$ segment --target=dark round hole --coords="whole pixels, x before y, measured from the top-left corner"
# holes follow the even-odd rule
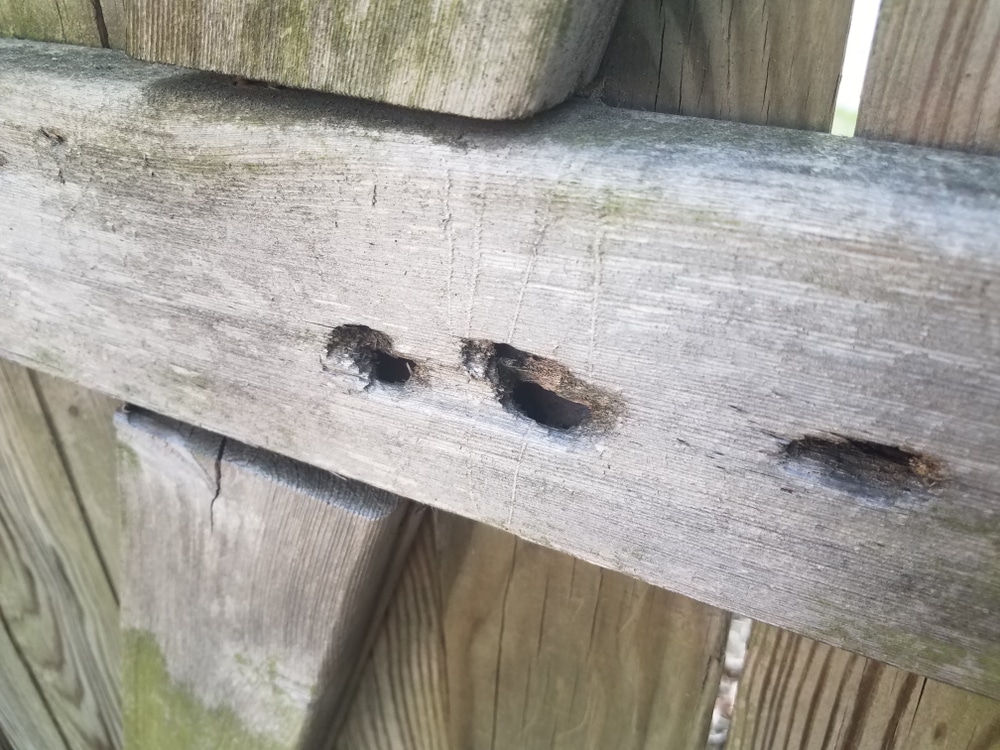
[[[591,416],[591,409],[586,405],[572,401],[544,388],[536,383],[522,380],[515,385],[510,394],[510,400],[522,413],[543,425],[560,429],[569,429],[580,425]]]
[[[415,368],[415,364],[412,360],[390,354],[384,351],[374,351],[372,357],[372,376],[376,381],[389,384],[403,384],[409,380]]]

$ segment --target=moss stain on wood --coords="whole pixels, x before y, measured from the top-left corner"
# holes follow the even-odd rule
[[[247,728],[231,709],[223,707],[208,707],[201,703],[189,688],[171,679],[162,653],[154,636],[146,631],[130,628],[123,632],[123,673],[129,676],[126,683],[129,687],[124,696],[126,744],[141,737],[143,749],[152,750],[175,750],[180,747],[189,750],[283,750],[286,744]]]

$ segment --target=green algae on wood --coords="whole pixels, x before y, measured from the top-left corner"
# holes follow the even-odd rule
[[[174,750],[179,747],[188,750],[283,750],[288,746],[279,740],[250,730],[229,707],[206,707],[194,694],[190,687],[178,683],[171,679],[162,653],[153,635],[139,629],[126,629],[123,634],[124,717],[126,747],[142,747],[146,750]]]
[[[134,408],[115,416],[121,449],[119,474],[124,507],[122,625],[128,633],[125,672],[129,746],[141,748],[231,748],[312,747],[315,737],[330,734],[338,703],[348,700],[351,675],[363,651],[391,555],[397,553],[399,525],[407,515],[408,504],[395,497],[213,434]]]

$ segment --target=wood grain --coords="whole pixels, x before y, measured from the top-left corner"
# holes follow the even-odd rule
[[[437,511],[424,527],[401,580],[337,750],[409,748],[517,749],[552,748],[631,748],[698,747],[704,744],[719,682],[728,616],[717,610],[476,523]]]
[[[756,624],[750,646],[750,660],[741,685],[729,747],[742,750],[779,748],[877,750],[940,748],[1000,748],[1000,703],[768,626]],[[991,100],[1000,94],[1000,78],[990,81],[996,65],[1000,15],[991,20],[989,3],[884,2],[861,106],[859,134],[870,137],[981,151],[996,150],[1000,113],[990,114]],[[971,601],[972,607],[987,608],[985,601]]]
[[[617,110],[581,101],[527,123],[503,125],[447,120],[288,91],[232,86],[209,76],[127,61],[107,52],[7,41],[0,43],[2,182],[0,351],[47,371],[422,502],[452,511],[694,598],[1000,696],[997,554],[1000,421],[1000,162],[993,159],[854,139]],[[526,417],[466,360],[466,339],[510,344],[566,369],[607,407],[588,429],[551,430]],[[331,328],[359,323],[384,333],[419,374],[403,386],[367,381],[350,359],[329,358]]]
[[[0,609],[0,673],[3,677],[0,687],[0,750],[20,750],[24,748],[51,748],[55,750],[70,750],[51,711],[46,704],[44,695],[16,642],[12,637],[2,609]],[[5,529],[0,526],[0,556],[10,543]],[[0,575],[0,587],[6,583],[5,576]]]
[[[884,139],[994,154],[1000,153],[1000,5],[992,0],[896,0],[883,2],[858,117],[857,136]]]
[[[748,650],[748,662],[739,687],[734,722],[726,748],[732,750],[991,750],[1000,746],[1000,702],[930,680],[848,652],[762,624],[755,624]]]
[[[396,547],[401,524],[406,522],[409,504],[390,495],[148,413],[131,411],[116,418],[121,446],[120,473],[125,510],[125,571],[122,623],[125,634],[125,735],[129,747],[199,749],[312,747],[331,732],[330,722],[356,669],[392,556],[407,551]]]
[[[606,103],[636,109],[830,132],[853,3],[846,0],[625,0],[595,84]]]
[[[0,606],[5,634],[35,685],[51,717],[38,714],[37,707],[12,708],[3,725],[15,736],[48,731],[44,725],[51,720],[69,748],[121,748],[121,722],[118,667],[117,607],[69,480],[66,475],[29,374],[25,369],[0,359],[0,587]],[[10,667],[10,648],[3,661]],[[61,743],[36,747],[61,747]]]
[[[55,444],[82,511],[102,564],[114,592],[118,592],[120,577],[120,541],[121,507],[117,485],[116,442],[112,418],[119,402],[95,391],[84,388],[66,380],[39,373],[30,373]]]
[[[327,0],[277,0],[262,5],[254,0],[133,0],[128,10],[129,53],[139,58],[238,75],[250,79],[331,92],[423,109],[490,119],[522,118],[558,103],[595,75],[621,0],[465,0],[412,3],[407,0],[331,2]]]
[[[95,46],[102,46],[100,30],[96,19],[95,6],[90,0],[0,0],[0,36]]]

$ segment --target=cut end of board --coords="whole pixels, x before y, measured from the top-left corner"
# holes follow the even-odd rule
[[[496,2],[469,0],[447,3],[360,2],[329,3],[324,0],[281,0],[265,3],[243,0],[221,3],[216,0],[138,0],[130,5],[127,52],[137,58],[239,76],[248,80],[327,92],[419,109],[484,119],[522,119],[561,102],[593,78],[611,33],[621,0],[503,0]]]

